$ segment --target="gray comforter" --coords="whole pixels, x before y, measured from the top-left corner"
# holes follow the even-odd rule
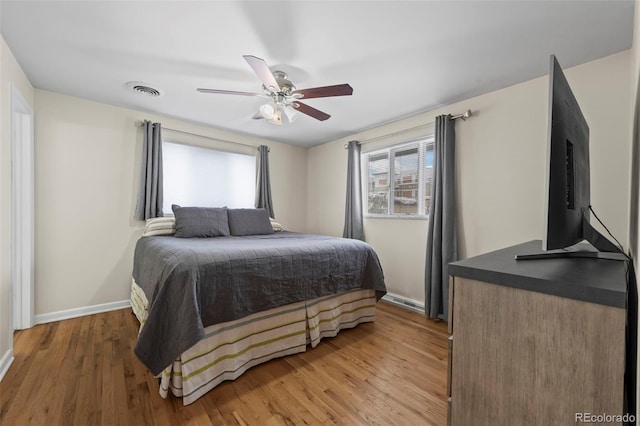
[[[287,232],[282,232],[269,235],[207,238],[177,238],[169,236],[141,237],[135,248],[133,276],[136,282],[144,291],[149,301],[149,314],[135,347],[135,353],[153,374],[158,374],[182,353],[201,339],[207,326],[238,319],[257,312],[292,303],[360,288],[375,288],[378,299],[386,293],[383,274],[377,255],[369,244],[357,240]]]

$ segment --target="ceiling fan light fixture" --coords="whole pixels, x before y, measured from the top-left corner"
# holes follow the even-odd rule
[[[282,125],[282,119],[281,112],[280,110],[276,110],[268,121],[269,121],[269,123],[277,125]]]
[[[289,122],[292,123],[298,118],[300,114],[294,107],[290,106],[286,106],[284,109],[285,115],[286,115]]]
[[[259,111],[264,118],[271,120],[274,116],[276,113],[276,108],[274,108],[274,106],[269,103],[268,103],[261,106],[260,105]]]

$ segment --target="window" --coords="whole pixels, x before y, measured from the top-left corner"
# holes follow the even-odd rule
[[[362,161],[365,165],[366,180],[367,216],[420,217],[428,216],[431,203],[431,186],[433,175],[433,137],[366,153],[362,155]]]
[[[253,208],[255,200],[256,157],[252,155],[233,153],[206,148],[163,141],[163,213],[172,214],[171,204],[176,204],[186,206],[226,206],[230,208]]]

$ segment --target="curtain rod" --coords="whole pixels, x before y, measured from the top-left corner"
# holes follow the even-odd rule
[[[258,149],[258,146],[232,141],[219,138],[212,137],[198,134],[181,130],[169,128],[162,126],[160,127],[164,130],[178,133],[207,139],[221,142],[234,144],[256,149]],[[142,127],[145,123],[142,121],[136,121],[135,123],[136,127]],[[267,149],[270,151],[270,148]]]
[[[430,126],[434,124],[434,122],[430,122],[423,124],[404,129],[398,131],[364,140],[358,141],[360,145],[368,143],[389,137],[405,133],[420,128]],[[450,118],[453,120],[461,119],[464,121],[472,116],[472,110],[468,110],[461,114],[454,115]],[[346,149],[348,148],[348,144],[344,144],[344,148]]]

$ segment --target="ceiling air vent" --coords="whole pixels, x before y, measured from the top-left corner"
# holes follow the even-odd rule
[[[157,97],[163,95],[163,91],[152,87],[149,84],[138,81],[127,82],[126,86],[131,90],[139,94],[153,97]]]

